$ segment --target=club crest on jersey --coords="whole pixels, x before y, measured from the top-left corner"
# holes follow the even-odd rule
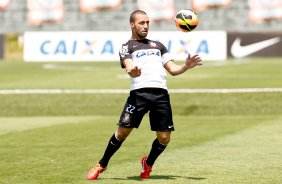
[[[124,123],[129,123],[130,121],[130,114],[129,113],[125,113],[123,118],[122,121]]]
[[[150,46],[155,47],[158,45],[156,43],[151,41],[150,44]]]
[[[124,47],[123,45],[119,52],[122,57],[124,57],[127,53],[128,55],[128,45],[124,45]]]

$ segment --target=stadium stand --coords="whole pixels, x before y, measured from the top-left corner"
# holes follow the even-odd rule
[[[128,31],[128,17],[130,12],[135,9],[138,9],[138,5],[136,0],[123,0],[121,5],[115,9],[99,11],[94,13],[81,13],[79,6],[79,0],[73,1],[63,1],[64,9],[64,18],[62,22],[45,24],[38,26],[29,26],[27,18],[27,1],[19,1],[11,0],[9,7],[5,10],[0,11],[0,33],[21,33],[25,31],[70,31],[68,30],[77,31],[111,31],[115,30],[120,31]],[[198,30],[215,30],[238,31],[244,32],[259,31],[282,31],[282,21],[276,20],[255,24],[250,23],[248,19],[248,1],[244,0],[233,0],[231,7],[216,9],[209,9],[198,12],[200,20]],[[177,30],[172,22],[164,21],[151,24],[151,30],[165,30],[172,31]],[[186,0],[178,1],[174,1],[176,11],[185,8],[191,8],[192,4],[192,0],[184,1]]]

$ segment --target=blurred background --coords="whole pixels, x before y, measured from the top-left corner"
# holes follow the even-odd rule
[[[130,31],[128,24],[128,19],[131,12],[136,9],[141,9],[146,11],[149,15],[152,22],[150,27],[151,31],[178,31],[174,24],[174,17],[176,12],[182,9],[192,9],[196,11],[200,20],[197,31],[205,31],[222,30],[227,32],[227,57],[234,57],[230,51],[232,43],[238,36],[243,37],[242,43],[256,42],[266,40],[277,37],[275,44],[270,49],[256,53],[259,56],[280,56],[281,45],[282,19],[282,0],[183,0],[100,0],[25,0],[0,0],[0,58],[14,58],[23,59],[23,36],[25,32],[30,31]],[[34,44],[31,39],[29,44]],[[88,58],[89,62],[94,58]],[[60,60],[60,58],[55,58],[55,60]]]

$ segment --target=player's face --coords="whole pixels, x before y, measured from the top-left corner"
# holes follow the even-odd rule
[[[131,25],[133,36],[137,38],[138,39],[142,39],[146,38],[147,34],[148,34],[149,26],[149,19],[147,15],[141,14],[137,14],[135,17],[135,22],[132,24]]]

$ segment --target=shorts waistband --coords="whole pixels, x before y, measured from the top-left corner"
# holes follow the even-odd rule
[[[165,94],[169,92],[165,89],[161,88],[141,88],[139,89],[133,90],[130,92],[134,92],[143,93],[141,92],[150,93],[157,93],[155,94],[159,93],[163,93],[162,94],[164,93]]]

